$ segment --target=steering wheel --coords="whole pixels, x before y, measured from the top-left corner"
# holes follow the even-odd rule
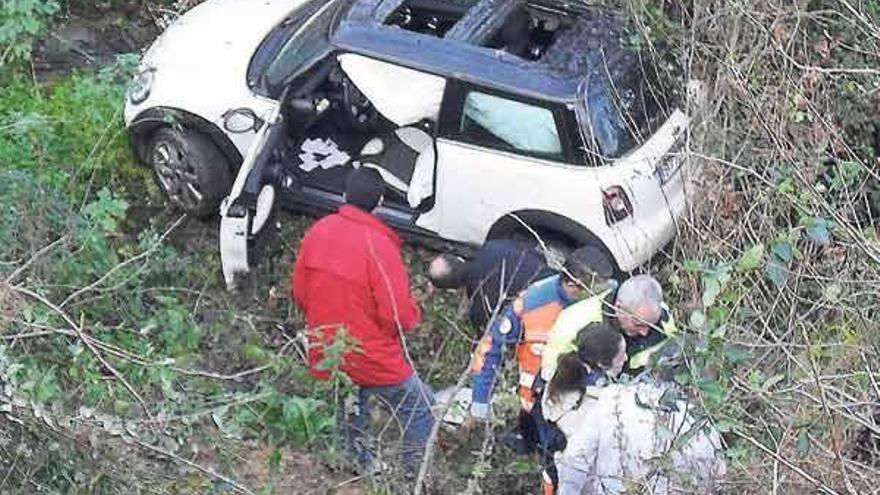
[[[378,118],[378,113],[366,96],[361,93],[350,79],[345,77],[342,82],[342,104],[351,126],[358,130],[367,130],[374,127]]]

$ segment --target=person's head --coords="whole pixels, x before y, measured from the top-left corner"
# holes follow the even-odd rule
[[[646,336],[659,321],[662,315],[663,292],[658,281],[649,275],[638,275],[623,282],[618,290],[615,305],[615,316],[622,331],[630,337]]]
[[[553,400],[560,394],[567,391],[582,391],[587,374],[591,372],[603,371],[610,376],[617,376],[621,371],[627,359],[626,350],[626,343],[622,335],[617,331],[604,323],[591,323],[579,331],[576,338],[577,350],[560,356],[555,374],[551,380],[550,388]]]
[[[431,261],[428,271],[428,277],[434,286],[442,289],[459,288],[465,283],[466,262],[455,256],[448,254],[440,254]]]
[[[592,371],[603,371],[612,376],[619,374],[626,360],[626,342],[621,334],[605,323],[591,323],[579,332],[576,339],[578,360]]]
[[[346,180],[344,199],[346,203],[365,211],[370,212],[380,205],[384,196],[385,184],[379,172],[372,168],[364,167],[360,167],[350,172]]]
[[[578,299],[587,295],[600,292],[606,288],[613,275],[613,267],[609,258],[602,250],[596,247],[589,246],[578,249],[568,254],[563,267],[563,288],[571,298]]]

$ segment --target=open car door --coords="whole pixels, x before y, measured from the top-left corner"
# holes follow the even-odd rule
[[[221,204],[220,243],[221,264],[225,283],[229,290],[234,289],[237,278],[248,273],[252,267],[256,265],[259,250],[257,244],[263,238],[276,208],[278,194],[277,181],[279,161],[276,155],[283,132],[283,126],[279,105],[270,111],[264,119],[256,118],[252,112],[248,115],[246,110],[234,110],[246,117],[253,118],[253,124],[246,132],[256,130],[256,136],[239,170],[229,195]]]

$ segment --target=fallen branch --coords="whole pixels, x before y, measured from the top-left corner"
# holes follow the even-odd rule
[[[36,252],[35,254],[22,265],[12,272],[5,280],[5,284],[11,284],[15,279],[35,262],[39,258],[54,247],[68,238],[68,236],[64,235]]]
[[[735,430],[732,432],[750,443],[766,454],[773,458],[775,462],[779,462],[787,467],[815,486],[819,491],[828,495],[842,495],[815,478],[811,476],[802,469],[796,466],[757,440],[750,436]]]
[[[41,295],[26,288],[15,286],[8,286],[12,290],[37,300],[49,308],[67,322],[76,334],[79,340],[83,342],[96,359],[117,378],[130,393],[137,399],[145,413],[149,418],[153,418],[144,400],[124,377],[107,361],[81,329],[79,325],[62,309]]]
[[[187,216],[182,215],[168,227],[158,240],[147,249],[139,254],[116,265],[109,270],[93,283],[79,289],[70,294],[58,307],[63,308],[71,301],[77,297],[98,287],[114,273],[123,268],[148,256],[157,249],[173,230],[177,228]]]

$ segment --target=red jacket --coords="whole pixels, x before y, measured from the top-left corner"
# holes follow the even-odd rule
[[[310,372],[318,379],[327,379],[330,373],[317,367],[323,358],[323,346],[331,344],[338,329],[343,326],[360,348],[345,354],[340,368],[359,386],[384,386],[400,384],[411,376],[413,371],[405,359],[399,332],[413,329],[420,321],[420,310],[411,295],[407,273],[401,257],[399,237],[376,217],[352,206],[342,206],[337,213],[321,219],[307,231],[300,247],[292,278],[292,298],[306,314],[310,342],[309,357]]]

